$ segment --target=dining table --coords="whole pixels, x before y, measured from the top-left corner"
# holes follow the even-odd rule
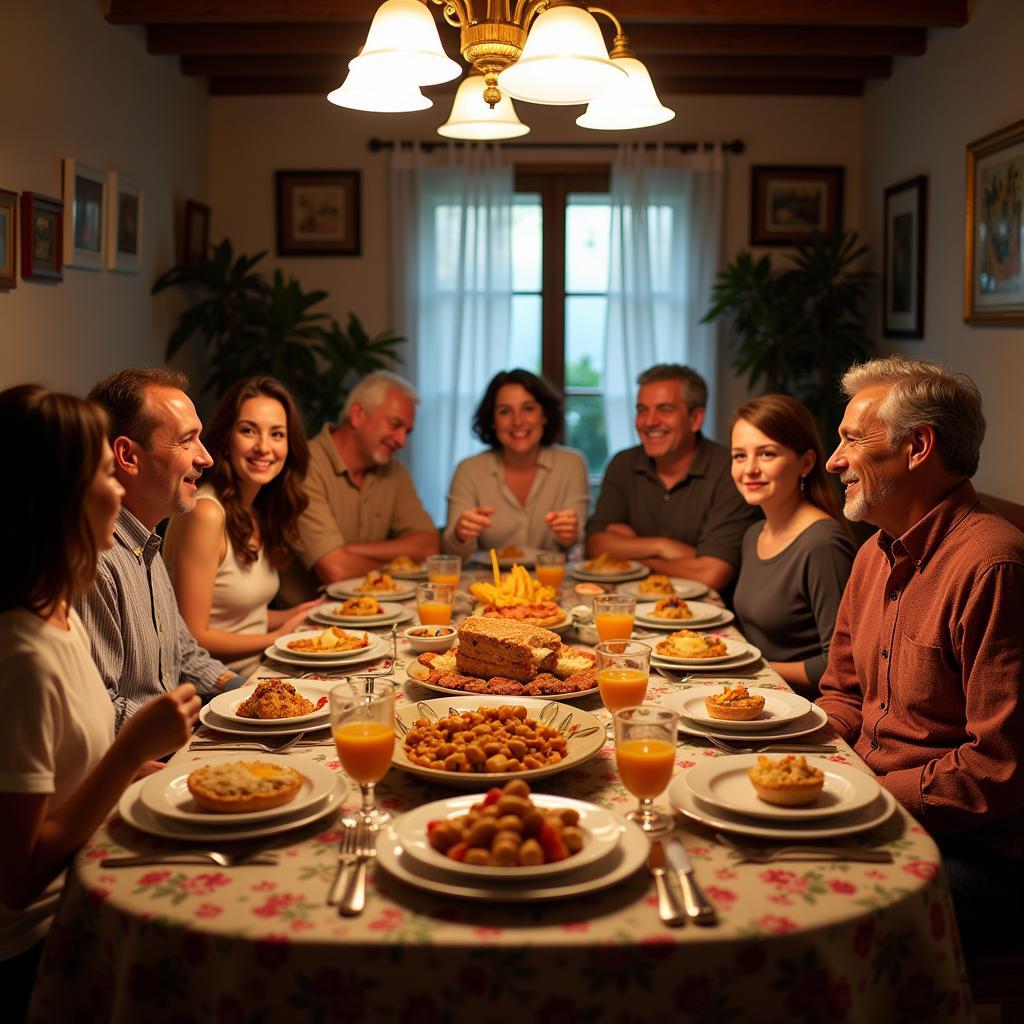
[[[610,885],[569,886],[561,899],[504,898],[472,899],[397,878],[378,859],[369,866],[365,911],[342,917],[326,898],[338,864],[341,811],[263,841],[260,848],[277,854],[276,863],[229,866],[170,863],[110,868],[103,861],[123,855],[168,856],[189,845],[137,831],[115,811],[85,844],[68,870],[62,901],[46,942],[28,1019],[37,1022],[264,1022],[290,1020],[438,1024],[456,1021],[639,1024],[660,1018],[704,1024],[968,1022],[975,1018],[951,900],[937,847],[925,829],[897,804],[891,816],[868,832],[842,839],[844,846],[887,853],[892,859],[878,864],[853,859],[748,861],[732,844],[738,839],[766,849],[756,836],[731,835],[677,811],[673,827],[716,914],[715,924],[668,927],[661,922],[656,887],[645,862]],[[575,798],[621,816],[636,803],[619,778],[611,739],[588,760],[533,783],[535,793]],[[788,687],[766,661],[681,682],[652,673],[645,703],[677,700],[696,684],[741,680],[757,694],[788,693]],[[377,788],[379,805],[397,817],[437,799],[465,794],[394,766]],[[730,754],[700,736],[680,733],[670,793],[688,774]],[[400,640],[388,675],[402,684],[398,707],[439,697],[405,675],[414,653]],[[314,765],[345,778],[327,731],[320,743],[293,747],[286,755],[295,766]],[[836,745],[818,760],[871,775],[846,742],[825,726],[800,740]],[[175,753],[169,767],[186,767],[210,757],[209,751],[189,745]],[[563,703],[609,720],[598,694]],[[253,679],[284,675],[282,667],[268,659]],[[350,782],[342,811],[356,807],[359,788]],[[732,623],[715,632],[740,637]],[[671,811],[666,793],[655,805]],[[580,644],[570,631],[562,641]]]

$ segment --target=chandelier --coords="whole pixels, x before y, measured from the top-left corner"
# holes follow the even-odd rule
[[[326,97],[342,107],[379,112],[418,111],[433,106],[420,87],[450,81],[462,74],[462,67],[445,54],[428,4],[440,5],[445,22],[461,31],[460,51],[472,70],[458,88],[448,121],[437,129],[442,136],[459,139],[490,140],[513,138],[531,131],[518,117],[512,99],[551,105],[589,105],[575,121],[580,127],[604,130],[635,129],[659,124],[674,118],[674,112],[660,103],[646,67],[631,51],[619,20],[610,11],[586,4],[585,0],[387,0],[376,10],[364,47],[349,63],[349,74],[341,85]],[[611,52],[606,48],[595,14],[608,18],[616,31]]]

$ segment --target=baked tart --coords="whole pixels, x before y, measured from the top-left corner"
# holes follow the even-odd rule
[[[763,755],[758,757],[757,763],[749,768],[748,775],[759,798],[768,803],[780,806],[805,806],[814,803],[821,793],[824,785],[824,775],[821,770],[808,765],[803,755],[787,755],[775,763]]]
[[[304,777],[292,767],[260,761],[239,761],[228,763],[205,765],[189,774],[186,785],[199,809],[213,813],[226,814],[246,813],[270,809],[286,804],[295,798],[301,788]]]
[[[714,694],[705,698],[706,709],[712,718],[731,721],[750,721],[759,717],[763,710],[765,703],[764,696],[750,693],[744,685],[740,684],[733,687],[726,686],[721,694]]]

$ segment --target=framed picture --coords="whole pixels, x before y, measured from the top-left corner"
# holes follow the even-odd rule
[[[103,172],[70,158],[64,158],[64,247],[63,260],[65,265],[80,268],[99,270],[103,268],[103,238],[105,225],[106,177]]]
[[[185,265],[191,265],[203,260],[209,253],[210,207],[194,200],[186,200],[184,208],[183,221],[181,263]]]
[[[107,236],[106,265],[108,269],[129,273],[138,273],[141,262],[143,203],[143,193],[140,185],[112,171],[107,174]]]
[[[17,285],[16,269],[17,241],[17,193],[0,189],[0,289],[14,289]]]
[[[967,148],[964,308],[964,321],[977,324],[1024,325],[1024,219],[1021,212],[1024,199],[1024,120],[970,143]]]
[[[883,335],[895,338],[923,338],[926,234],[927,182],[926,176],[919,176],[886,188],[884,195],[883,317]]]
[[[772,166],[756,165],[752,167],[750,244],[756,246],[792,246],[807,241],[814,234],[831,235],[843,228],[843,192],[844,170],[838,166]]]
[[[277,171],[276,176],[277,250],[280,255],[360,256],[360,171]]]
[[[26,279],[59,281],[63,279],[62,265],[63,243],[63,204],[60,200],[25,191],[21,198],[21,233],[22,277]]]

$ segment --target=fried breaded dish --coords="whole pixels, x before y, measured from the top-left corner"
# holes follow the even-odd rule
[[[252,694],[238,706],[235,713],[238,717],[265,720],[273,720],[291,718],[311,714],[315,709],[313,703],[297,692],[292,683],[279,679],[267,679],[258,682]]]

